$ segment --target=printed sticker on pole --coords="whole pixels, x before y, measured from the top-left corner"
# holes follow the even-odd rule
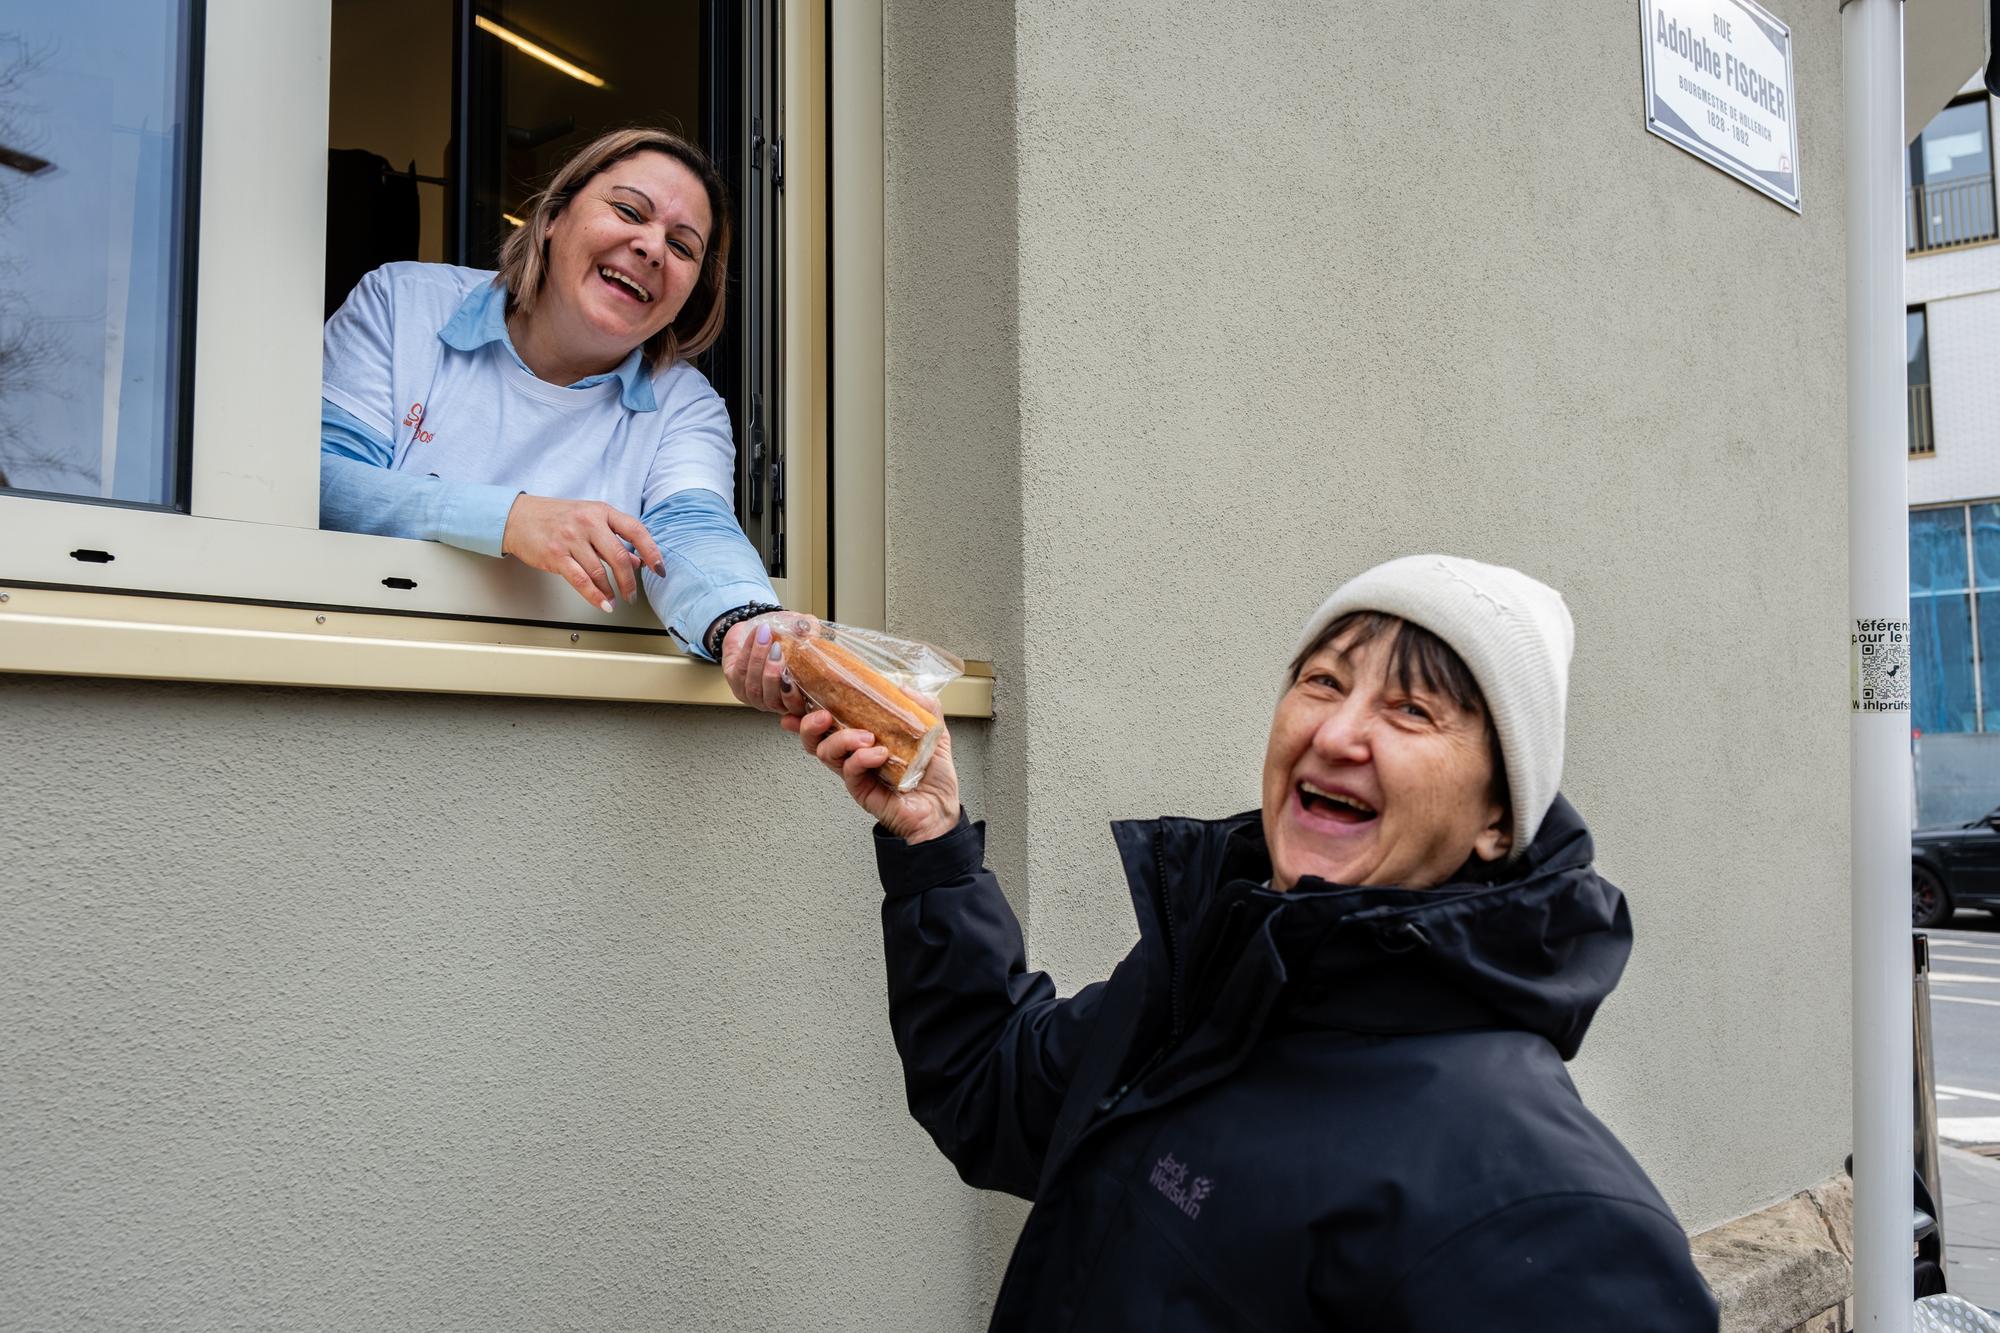
[[[1800,213],[1799,148],[1790,28],[1750,0],[1641,0],[1646,129]]]
[[[1910,626],[1907,620],[1856,619],[1851,642],[1851,712],[1909,713],[1911,708],[1910,673]]]

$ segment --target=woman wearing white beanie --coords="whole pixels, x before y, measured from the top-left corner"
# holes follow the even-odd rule
[[[968,1182],[1034,1200],[992,1315],[993,1329],[1651,1330],[1680,1333],[1717,1328],[1717,1306],[1692,1264],[1684,1232],[1641,1169],[1584,1106],[1563,1067],[1623,969],[1632,933],[1622,894],[1595,873],[1590,834],[1559,794],[1572,622],[1559,594],[1518,570],[1429,554],[1387,562],[1342,585],[1306,623],[1268,734],[1259,810],[1224,820],[1127,821],[1114,826],[1141,938],[1110,978],[1062,999],[1047,976],[1027,970],[1019,927],[983,857],[983,827],[963,818],[946,741],[916,791],[897,794],[874,778],[887,751],[821,712],[784,720],[876,819],[891,1020],[914,1114]]]
[[[1494,842],[1475,842],[1472,854],[1486,858],[1489,844],[1504,857],[1526,852],[1557,793],[1562,768],[1568,671],[1574,644],[1573,623],[1560,593],[1516,570],[1447,555],[1420,555],[1392,560],[1358,575],[1332,594],[1307,622],[1290,672],[1293,686],[1310,658],[1336,639],[1350,652],[1361,650],[1387,623],[1397,621],[1424,631],[1454,654],[1476,688],[1470,694],[1459,687],[1461,711],[1484,714],[1491,746],[1494,787],[1507,795],[1511,816]],[[1449,656],[1423,650],[1427,637],[1399,633],[1386,649],[1402,690],[1410,689],[1409,666],[1430,660],[1449,670]],[[1325,875],[1338,883],[1396,883],[1415,889],[1429,886],[1386,866],[1373,877]],[[1267,764],[1264,815],[1268,835],[1283,807],[1269,786],[1275,774]],[[1457,869],[1459,863],[1434,868],[1442,873]]]

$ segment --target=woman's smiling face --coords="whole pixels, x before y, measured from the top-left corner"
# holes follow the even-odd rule
[[[711,236],[712,216],[706,189],[692,170],[663,152],[645,151],[616,163],[587,180],[549,226],[546,271],[533,315],[536,322],[547,320],[558,340],[579,360],[616,363],[672,323],[696,286]]]
[[[1262,820],[1273,867],[1273,888],[1288,890],[1307,875],[1336,884],[1428,888],[1444,883],[1474,855],[1492,861],[1505,855],[1511,841],[1507,811],[1499,796],[1485,710],[1455,703],[1449,694],[1414,679],[1406,690],[1393,667],[1395,643],[1404,625],[1396,623],[1359,644],[1357,631],[1343,633],[1308,656],[1278,706],[1270,730],[1264,767]]]

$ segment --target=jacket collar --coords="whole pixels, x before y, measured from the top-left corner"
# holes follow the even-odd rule
[[[507,288],[496,278],[493,282],[477,284],[437,335],[442,342],[458,351],[471,353],[498,341],[517,365],[527,368],[512,344],[506,325]],[[567,388],[589,388],[615,377],[621,384],[621,403],[633,412],[651,412],[659,410],[650,374],[643,360],[643,349],[634,349],[615,370],[576,381]]]
[[[1178,819],[1122,822],[1114,827],[1143,935],[1164,940],[1179,1001],[1203,1013],[1230,995],[1229,1009],[1250,1005],[1260,1022],[1279,997],[1258,995],[1251,975],[1285,991],[1281,1009],[1296,1021],[1382,1035],[1498,1027],[1531,1030],[1551,1040],[1566,1060],[1575,1054],[1595,1012],[1617,981],[1630,950],[1631,926],[1623,895],[1594,870],[1594,846],[1580,815],[1558,795],[1526,856],[1500,868],[1494,881],[1466,880],[1426,890],[1337,886],[1308,878],[1286,894],[1267,888],[1270,868],[1257,811],[1218,821]]]

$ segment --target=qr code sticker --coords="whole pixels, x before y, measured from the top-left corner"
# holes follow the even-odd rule
[[[1908,622],[1872,620],[1857,621],[1854,636],[1853,708],[1858,711],[1877,712],[1908,712],[1911,706]]]

